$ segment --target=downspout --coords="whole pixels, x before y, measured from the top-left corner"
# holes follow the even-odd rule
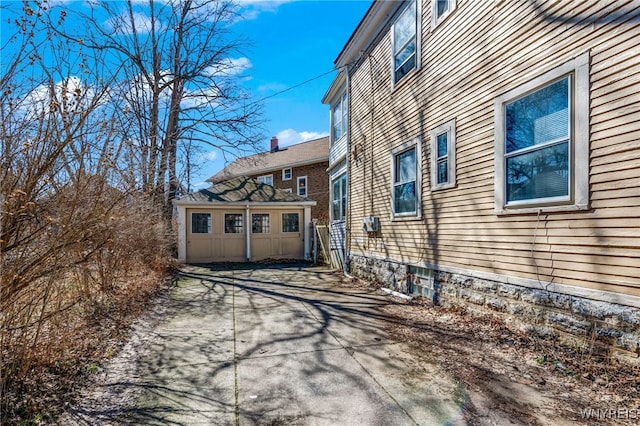
[[[247,262],[251,261],[250,235],[251,229],[250,224],[251,226],[250,215],[250,207],[248,203],[246,206],[246,230],[245,234],[246,242],[246,254]]]
[[[351,148],[350,139],[352,118],[351,115],[351,98],[350,75],[348,65],[345,64],[347,93],[348,125],[346,137],[347,150],[346,155],[346,187],[347,199],[345,215],[345,235],[344,248],[343,271],[344,275],[349,273],[350,252],[350,225],[351,221],[350,217],[351,207],[350,209],[351,199],[351,195],[350,191],[351,185],[350,165],[351,159]]]

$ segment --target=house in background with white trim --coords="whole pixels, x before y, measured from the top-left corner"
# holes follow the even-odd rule
[[[246,176],[285,191],[316,201],[316,205],[311,208],[311,217],[315,219],[327,220],[329,212],[329,187],[327,171],[329,163],[329,136],[280,148],[278,139],[274,136],[271,140],[270,151],[236,159],[208,180],[212,183],[218,183],[239,176]]]
[[[640,352],[640,84],[640,4],[609,1],[539,2],[492,2],[445,0],[414,0],[373,3],[334,63],[339,73],[322,101],[331,107],[331,124],[347,131],[332,139],[330,174],[336,183],[339,169],[346,172],[345,246],[347,269],[353,274],[381,282],[396,291],[430,297],[437,303],[460,306],[513,320],[535,332],[587,339],[595,335],[600,342],[632,356]]]

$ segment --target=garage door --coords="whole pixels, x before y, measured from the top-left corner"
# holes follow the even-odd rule
[[[245,210],[231,210],[225,211],[198,209],[187,209],[187,262],[192,263],[227,262],[240,262],[246,260],[245,222]]]
[[[251,260],[254,261],[270,258],[277,259],[304,259],[304,232],[303,209],[285,210],[264,210],[251,210]]]
[[[246,225],[245,210],[227,210],[187,209],[187,235],[186,262],[191,263],[232,262],[241,262],[246,261]],[[262,209],[250,210],[250,228],[251,260],[255,261],[267,259],[304,259],[304,213],[302,209],[280,210]]]

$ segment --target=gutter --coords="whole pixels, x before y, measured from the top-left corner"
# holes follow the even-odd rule
[[[350,214],[351,196],[350,189],[351,187],[350,180],[351,142],[350,144],[351,126],[351,100],[350,71],[347,65],[345,66],[346,76],[347,98],[348,117],[349,123],[346,136],[346,143],[347,145],[345,163],[347,180],[346,185],[347,201],[345,215],[345,235],[344,248],[343,273],[348,274],[349,270],[350,250],[350,225],[351,221]]]
[[[247,262],[251,262],[251,244],[250,246],[251,240],[250,238],[251,232],[250,207],[249,203],[246,206],[246,229],[245,233],[246,243],[246,252]]]

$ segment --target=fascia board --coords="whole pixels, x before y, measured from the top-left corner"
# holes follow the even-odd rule
[[[375,1],[372,5],[334,62],[337,70],[355,61],[362,51],[366,50],[380,31],[380,30],[404,3],[400,1]]]

